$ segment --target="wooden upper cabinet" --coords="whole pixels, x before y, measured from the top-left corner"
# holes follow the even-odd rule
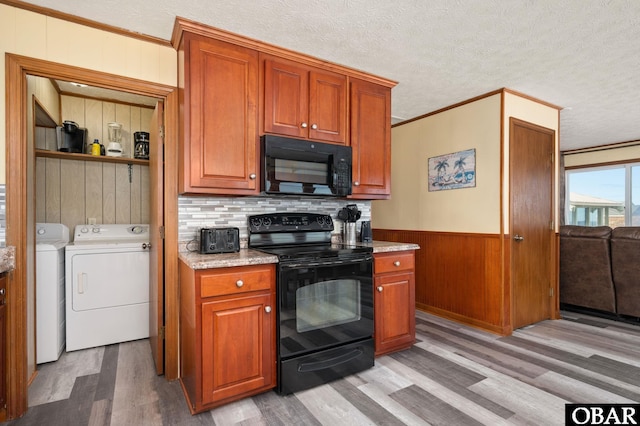
[[[310,67],[290,61],[270,58],[265,58],[264,63],[264,132],[341,144],[347,144],[347,76]]]
[[[390,181],[391,159],[391,88],[369,82],[351,78],[350,83],[350,127],[351,133],[350,142],[353,152],[353,175],[352,198],[375,199],[385,199],[390,197],[391,187]]]
[[[258,102],[259,72],[258,51],[189,33],[185,33],[179,49],[179,82],[182,93],[181,99],[180,176],[180,193],[198,193],[250,195],[259,193],[258,164]]]

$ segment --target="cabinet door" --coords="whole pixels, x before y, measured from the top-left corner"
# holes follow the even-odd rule
[[[5,407],[6,403],[6,372],[5,368],[6,358],[6,350],[7,346],[6,341],[6,312],[5,301],[6,281],[6,277],[2,276],[0,279],[0,407]]]
[[[389,198],[391,189],[390,183],[391,159],[390,133],[391,119],[391,89],[386,87],[363,81],[352,79],[350,84],[351,108],[351,121],[350,125],[351,135],[350,141],[353,151],[353,177],[352,198]]]
[[[347,76],[329,72],[323,72],[292,62],[266,59],[264,79],[264,133],[274,133],[293,137],[345,144],[347,140]]]
[[[264,88],[264,132],[273,133],[295,137],[306,138],[308,134],[309,75],[307,68],[290,63],[278,62],[267,59],[265,63]]]
[[[258,163],[257,159],[258,137],[257,104],[258,100],[258,53],[252,50],[222,42],[195,37],[186,37],[185,58],[184,124],[187,128],[184,133],[182,171],[182,192],[232,194],[254,194],[260,192],[257,177]]]
[[[308,135],[310,139],[314,139],[342,144],[346,144],[347,122],[347,89],[346,76],[333,73],[311,71],[309,81],[309,131]]]
[[[379,275],[375,277],[375,289],[374,293],[375,313],[375,354],[379,355],[411,346],[415,339],[415,293],[414,272]]]
[[[202,303],[202,403],[207,404],[238,396],[261,389],[265,390],[275,386],[275,313],[272,309],[273,296],[270,292],[257,295]]]

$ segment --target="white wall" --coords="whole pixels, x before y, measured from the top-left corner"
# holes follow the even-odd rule
[[[372,224],[373,228],[478,233],[500,233],[500,95],[496,94],[392,129],[392,196],[390,200],[372,201]],[[428,192],[428,158],[465,150],[476,149],[476,187]]]
[[[559,141],[559,112],[557,108],[511,93],[505,91],[504,104],[504,127],[503,129],[505,137],[504,146],[504,171],[503,190],[505,195],[504,206],[504,229],[509,230],[509,213],[510,203],[508,198],[509,190],[509,144],[510,140],[509,123],[509,117],[513,117],[536,125],[550,129],[555,131],[555,143],[554,152],[558,153]],[[559,229],[558,212],[558,208],[553,208],[556,216],[554,219],[556,231]],[[554,172],[555,178],[554,187],[558,189],[558,166]],[[559,191],[556,190],[556,199],[554,203],[557,207],[558,201]],[[556,165],[560,162],[556,161]]]
[[[5,53],[11,53],[89,69],[173,86],[177,86],[177,52],[169,45],[165,46],[83,26],[3,4],[0,4],[0,80],[0,123],[0,184],[6,183],[5,162],[6,113],[5,98]]]
[[[564,167],[584,166],[612,162],[626,162],[634,160],[640,161],[640,144],[634,146],[622,147],[595,151],[570,154],[566,154],[564,157]]]

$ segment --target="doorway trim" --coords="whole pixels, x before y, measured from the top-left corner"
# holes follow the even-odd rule
[[[28,203],[35,194],[28,186],[28,167],[31,153],[27,144],[27,122],[26,75],[80,82],[96,86],[158,98],[165,102],[165,137],[164,154],[165,162],[163,207],[165,212],[165,376],[169,381],[178,377],[178,368],[177,253],[177,175],[178,95],[175,87],[37,59],[5,53],[6,87],[6,217],[7,228],[6,237],[7,246],[15,246],[15,269],[8,275],[7,338],[12,344],[7,347],[6,361],[7,373],[7,404],[5,413],[6,419],[12,419],[26,412],[28,405],[27,349],[27,295],[26,280],[30,267],[35,274],[35,250],[34,231],[28,229]]]

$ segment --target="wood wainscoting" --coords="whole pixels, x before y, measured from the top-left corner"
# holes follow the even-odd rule
[[[418,309],[502,335],[511,335],[510,295],[508,271],[509,264],[501,236],[497,234],[480,234],[401,230],[373,229],[374,240],[414,243],[420,246],[415,258],[416,305]]]

